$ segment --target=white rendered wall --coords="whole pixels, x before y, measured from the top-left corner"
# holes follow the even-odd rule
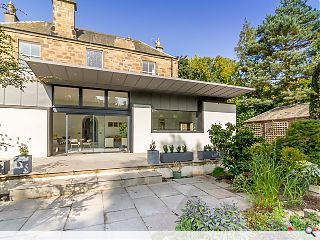
[[[133,121],[132,125],[133,141],[133,153],[142,153],[147,151],[152,140],[156,141],[157,149],[162,152],[162,146],[166,144],[169,145],[173,144],[174,146],[185,144],[187,145],[189,150],[195,151],[203,149],[203,146],[210,143],[208,131],[213,123],[220,123],[223,125],[229,122],[235,124],[236,122],[236,110],[235,105],[229,104],[216,103],[204,102],[203,105],[204,133],[192,133],[188,132],[174,133],[151,133],[151,106],[147,105],[134,105],[132,111],[132,117]]]
[[[48,153],[47,151],[48,145],[48,110],[29,109],[7,108],[0,108],[0,134],[7,134],[14,141],[12,141],[15,145],[18,137],[22,143],[27,143],[29,138],[31,138],[28,144],[29,149],[29,153],[35,157],[46,157]],[[0,158],[10,158],[10,159],[19,154],[18,147],[16,146],[15,147],[9,147],[7,151],[0,150]]]

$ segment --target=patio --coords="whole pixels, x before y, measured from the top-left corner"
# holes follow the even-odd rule
[[[83,154],[73,154],[56,156],[41,158],[33,158],[33,173],[56,173],[60,172],[81,171],[89,170],[106,169],[129,168],[148,166],[146,155],[146,153],[142,153],[138,154],[134,153],[105,153]]]
[[[0,230],[5,231],[48,231],[52,230],[99,231],[169,231],[175,229],[175,222],[187,200],[195,197],[199,197],[211,207],[217,207],[223,202],[237,202],[240,209],[245,209],[249,207],[248,201],[246,196],[240,193],[234,193],[229,190],[229,185],[223,182],[217,182],[213,177],[207,176],[197,176],[199,177],[186,178],[150,185],[145,185],[122,188],[116,188],[100,192],[89,192],[82,194],[46,199],[27,200],[16,202],[0,202]]]

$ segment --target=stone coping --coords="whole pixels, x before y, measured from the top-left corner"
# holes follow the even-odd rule
[[[150,165],[141,166],[127,167],[122,167],[110,168],[100,169],[82,170],[72,171],[74,170],[69,171],[57,172],[49,172],[43,173],[31,172],[30,174],[16,175],[0,175],[0,182],[11,180],[28,180],[36,178],[44,178],[51,177],[76,175],[96,174],[100,174],[110,172],[121,172],[137,170],[145,170],[143,169],[149,170],[147,169],[155,170],[161,168],[170,168],[174,167],[174,163],[160,163],[162,164]],[[219,160],[205,160],[203,161],[199,161],[181,162],[182,167],[183,166],[199,166],[209,164],[215,164],[219,162]]]

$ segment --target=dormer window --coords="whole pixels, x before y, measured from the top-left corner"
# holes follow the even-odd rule
[[[153,75],[156,75],[156,64],[153,62],[143,61],[142,68],[142,73]]]
[[[103,54],[102,51],[95,50],[89,49],[87,49],[87,66],[93,67],[102,68],[103,64],[103,62],[102,58]]]

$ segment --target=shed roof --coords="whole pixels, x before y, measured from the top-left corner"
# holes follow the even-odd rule
[[[305,103],[301,104],[296,104],[294,105],[277,107],[247,120],[246,123],[258,122],[269,121],[298,118],[308,118],[309,116],[309,103]]]
[[[162,52],[149,45],[138,40],[135,40],[130,38],[126,38],[108,34],[100,33],[92,31],[81,29],[76,28],[77,40],[93,44],[96,44],[109,47],[117,47],[117,40],[121,39],[128,42],[128,46],[134,45],[133,49],[132,47],[126,49],[144,53],[165,57],[173,57],[165,52]],[[51,36],[56,36],[52,34],[53,22],[35,21],[26,21],[24,22],[20,22],[0,23],[1,27],[12,29],[14,30],[25,31],[33,33]],[[126,48],[124,44],[122,48]]]

